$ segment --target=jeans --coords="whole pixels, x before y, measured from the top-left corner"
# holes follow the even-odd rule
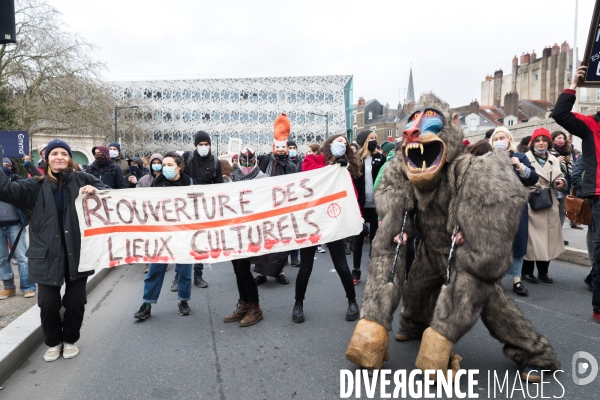
[[[78,341],[80,337],[80,331],[84,317],[85,307],[87,302],[86,289],[87,277],[71,281],[67,279],[65,283],[65,291],[61,300],[61,286],[39,285],[38,304],[40,311],[40,315],[42,328],[45,338],[45,344],[50,347],[56,346],[63,342],[74,343]],[[61,319],[60,311],[63,306],[65,309],[64,317]]]
[[[369,233],[371,244],[371,246],[377,231],[379,222],[377,214],[375,208],[363,208],[363,217],[365,221],[369,226]],[[362,254],[362,250],[364,242],[365,236],[361,233],[354,237],[353,264],[353,268],[360,270]]]
[[[202,279],[203,273],[203,264],[199,263],[200,264],[194,264],[193,268],[194,274],[193,272],[194,280],[198,279]],[[178,281],[179,277],[179,274],[176,268],[176,275],[175,273],[174,281]]]
[[[593,287],[592,302],[593,309],[600,310],[600,200],[593,200],[592,213],[593,229],[595,233],[593,250],[594,264],[592,270],[592,283]]]
[[[290,257],[292,260],[297,259],[299,259],[299,250],[297,249],[290,251]]]
[[[352,276],[347,263],[344,242],[345,238],[336,241],[328,243],[328,247],[330,255],[336,271],[340,278],[348,299],[355,301],[356,294]],[[301,261],[298,274],[297,273],[295,300],[301,302],[304,300],[308,282],[313,268],[315,252],[318,246],[311,246],[300,249]]]
[[[4,284],[4,289],[16,289],[14,279],[14,275],[11,264],[7,261],[9,254],[8,243],[13,244],[22,226],[20,225],[11,225],[13,226],[0,227],[0,278]],[[27,249],[25,232],[23,232],[14,252],[14,257],[17,261],[20,281],[20,289],[22,292],[31,291],[36,292],[36,285],[28,280],[28,261],[25,255]]]
[[[511,266],[507,272],[507,275],[513,276],[513,277],[517,276],[520,277],[522,273],[523,259],[523,257],[513,257],[513,262]]]
[[[144,289],[143,302],[148,303],[157,303],[163,283],[166,270],[168,264],[164,263],[152,263],[149,267],[148,272],[144,280]],[[179,275],[178,282],[178,299],[181,301],[189,301],[191,297],[192,279],[191,281],[192,271],[192,264],[176,264],[175,273]]]

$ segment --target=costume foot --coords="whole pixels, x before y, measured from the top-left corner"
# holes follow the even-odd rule
[[[386,328],[378,323],[362,318],[358,322],[346,352],[346,359],[363,368],[367,368],[380,369],[385,361],[389,360],[389,354],[387,353],[389,342],[388,332]]]
[[[409,335],[409,334],[402,330],[398,331],[400,332],[395,333],[394,338],[398,341],[408,341],[414,339],[416,339],[415,338]]]
[[[461,355],[451,353],[452,345],[451,341],[430,327],[424,331],[420,348],[416,359],[415,366],[422,371],[427,369],[442,370],[446,376],[448,370],[451,369],[452,377],[452,381],[460,368]]]
[[[530,383],[540,383],[541,381],[541,372],[542,368],[537,366],[529,364],[525,366],[521,372],[521,377],[525,382]]]

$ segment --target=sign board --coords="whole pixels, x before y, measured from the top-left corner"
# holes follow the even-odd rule
[[[25,155],[29,155],[29,137],[27,131],[0,131],[0,144],[4,149],[4,157],[15,158],[20,158]]]
[[[592,16],[590,28],[583,61],[584,65],[588,66],[588,70],[585,79],[586,80],[579,85],[582,87],[600,87],[600,8],[600,0],[596,0],[596,2]]]
[[[362,220],[350,174],[345,167],[334,165],[306,172],[268,178],[213,185],[200,185],[177,187],[143,188],[101,191],[93,195],[81,195],[75,200],[82,240],[79,272],[136,263],[213,263],[258,256],[272,252],[280,252],[334,241],[358,234],[362,229]]]
[[[229,140],[228,149],[228,153],[233,154],[239,154],[242,148],[242,140],[237,138],[230,138]]]

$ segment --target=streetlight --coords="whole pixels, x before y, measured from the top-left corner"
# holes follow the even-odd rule
[[[135,105],[134,106],[122,107],[115,106],[114,109],[114,113],[115,131],[114,138],[115,142],[119,143],[120,144],[118,136],[117,123],[117,115],[119,110],[130,109],[139,108],[139,106]]]
[[[328,136],[328,112],[327,112],[324,114],[317,113],[313,112],[309,112],[309,114],[317,116],[321,116],[326,118],[326,136]]]

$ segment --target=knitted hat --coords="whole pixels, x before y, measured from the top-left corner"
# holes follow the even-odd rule
[[[287,141],[287,146],[290,147],[288,146],[293,146],[297,148],[297,145],[295,141],[290,139],[290,140]]]
[[[96,149],[97,149],[104,155],[105,159],[110,161],[110,153],[108,147],[103,145],[99,145],[92,148],[92,154],[94,155]]]
[[[383,153],[387,153],[395,148],[395,143],[389,142],[384,142],[381,146],[382,151]]]
[[[468,139],[464,139],[462,142],[462,144],[464,147],[468,147],[471,144],[469,140]]]
[[[3,163],[8,163],[12,165],[12,163],[10,159],[6,157],[3,158]]]
[[[530,143],[533,143],[537,137],[542,136],[543,136],[547,137],[550,143],[552,142],[552,138],[549,131],[545,128],[541,127],[533,131],[530,141]]]
[[[357,144],[362,148],[368,137],[371,132],[372,134],[372,131],[370,130],[363,130],[357,135],[356,140]]]
[[[72,151],[70,147],[66,142],[59,139],[53,139],[53,140],[49,142],[46,146],[45,153],[45,159],[47,160],[50,153],[53,149],[58,148],[62,148],[66,150],[69,154],[69,155],[72,159]]]
[[[107,147],[116,147],[118,150],[120,154],[121,151],[120,144],[117,142],[112,142],[110,143],[109,143]]]
[[[196,146],[201,142],[208,142],[210,146],[211,144],[211,139],[209,134],[204,131],[199,131],[195,134],[194,141],[194,146]]]
[[[274,139],[277,141],[286,141],[289,137],[291,129],[291,123],[289,119],[284,112],[274,120]]]

